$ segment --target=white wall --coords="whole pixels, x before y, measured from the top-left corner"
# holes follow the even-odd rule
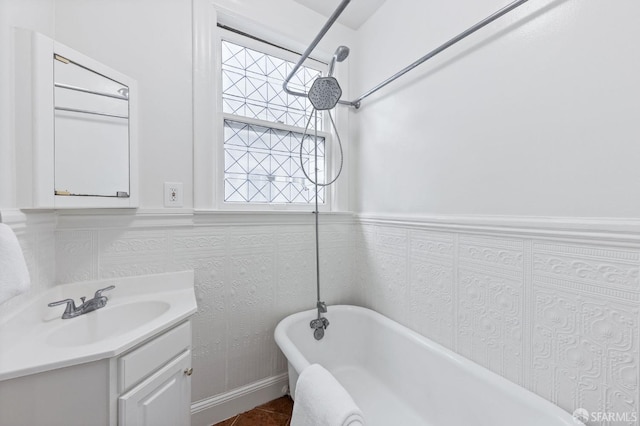
[[[139,109],[140,206],[145,209],[163,208],[163,182],[184,182],[184,208],[193,208],[193,136],[192,55],[192,0],[119,0],[106,2],[97,0],[55,0],[55,36],[57,40],[138,80],[140,101]],[[240,2],[223,0],[215,2],[197,0],[201,4],[217,4],[221,11],[232,15],[239,24],[263,37],[270,38],[271,34],[276,34],[276,43],[285,38],[293,47],[303,50],[324,22],[322,17],[290,0],[281,0],[277,2],[249,1]],[[320,48],[325,50],[324,56],[338,45],[339,41],[351,36],[351,31],[336,26],[337,33],[327,38]]]
[[[13,42],[12,27],[28,28],[52,37],[54,31],[53,2],[46,0],[0,0],[0,138],[0,208],[14,208],[16,203],[15,186],[15,170],[16,172],[13,122],[14,114],[13,99]]]
[[[55,0],[55,39],[137,80],[139,89],[139,176],[140,206],[144,208],[163,208],[163,182],[182,182],[184,186],[184,208],[193,207],[192,190],[192,135],[191,2],[184,0],[138,0],[134,1],[118,0],[111,1],[85,0]]]
[[[634,41],[640,39],[640,3],[634,0],[606,1],[545,0],[528,3],[426,63],[365,101],[357,113],[356,156],[359,162],[354,187],[357,211],[376,214],[431,215],[451,214],[592,217],[639,217],[640,197],[635,196],[640,185],[640,129],[636,123],[640,112],[640,61]],[[437,1],[401,0],[386,2],[358,33],[359,43],[353,53],[352,91],[363,92],[509,2],[500,0],[442,2]]]

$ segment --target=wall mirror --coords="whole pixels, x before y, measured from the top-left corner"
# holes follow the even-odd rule
[[[55,115],[54,121],[55,195],[81,196],[129,197],[129,87],[55,53],[54,57]]]
[[[30,164],[19,178],[19,199],[22,208],[76,208],[137,207],[136,108],[136,82],[129,77],[97,61],[43,35],[25,30],[16,30],[16,67],[20,68],[21,73],[16,72],[16,134],[30,149],[20,149],[19,164]]]

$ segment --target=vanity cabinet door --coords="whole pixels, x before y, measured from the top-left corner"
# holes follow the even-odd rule
[[[130,391],[120,397],[118,401],[119,419],[118,426],[190,426],[191,380],[190,374],[191,362],[191,351],[187,350]]]

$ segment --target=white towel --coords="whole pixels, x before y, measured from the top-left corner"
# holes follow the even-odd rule
[[[11,228],[5,224],[0,223],[0,304],[13,297],[27,291],[30,285],[30,279],[29,274],[22,250],[15,234]]]
[[[335,378],[332,374],[318,364],[312,364],[303,370],[296,384],[295,399],[291,422],[291,426],[360,426],[365,424],[363,414],[349,394]]]

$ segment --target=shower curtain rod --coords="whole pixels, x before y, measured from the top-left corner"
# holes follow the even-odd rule
[[[376,92],[405,74],[450,47],[497,19],[515,9],[529,0],[516,0],[454,37],[380,83],[371,89],[367,91],[352,101],[346,101],[340,100],[339,103],[359,108],[362,100]],[[296,65],[285,80],[283,84],[283,88],[287,93],[299,96],[308,96],[304,93],[291,91],[287,86],[290,80],[319,43],[329,29],[335,22],[351,0],[342,0],[316,37],[305,51]]]

